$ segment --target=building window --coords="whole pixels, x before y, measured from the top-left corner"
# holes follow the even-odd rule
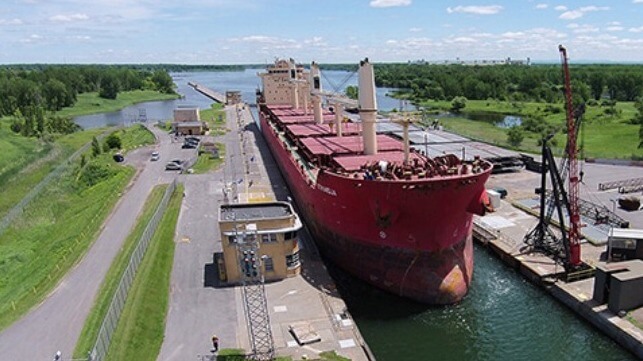
[[[232,236],[228,236],[229,245],[230,244],[236,244],[237,242],[237,237],[233,235]]]
[[[273,233],[269,234],[262,234],[261,237],[263,243],[277,242],[277,235]]]
[[[286,264],[287,268],[295,268],[300,266],[300,263],[299,252],[296,252],[291,255],[287,255],[286,258]]]
[[[268,272],[273,272],[274,270],[274,266],[273,259],[270,257],[266,255],[262,257],[264,260],[265,271]]]
[[[285,241],[286,240],[290,240],[296,238],[297,234],[297,231],[292,231],[290,232],[286,232],[284,236]]]

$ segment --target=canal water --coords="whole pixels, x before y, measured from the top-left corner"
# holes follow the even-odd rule
[[[634,356],[560,304],[543,291],[509,268],[487,250],[476,245],[474,249],[475,265],[473,282],[470,291],[461,303],[452,306],[430,307],[412,302],[376,289],[339,271],[334,267],[329,267],[343,297],[364,338],[378,361],[455,360],[556,360],[583,361],[637,360]]]
[[[331,265],[328,267],[364,338],[379,361],[460,360],[592,360],[600,361],[635,360],[633,356],[545,293],[525,280],[484,249],[476,246],[474,278],[470,292],[462,302],[453,306],[429,307],[408,301],[378,290],[345,274]],[[258,69],[241,72],[201,72],[172,74],[182,99],[138,104],[117,112],[80,117],[75,120],[85,128],[124,123],[137,119],[142,108],[149,120],[169,120],[174,109],[179,106],[195,106],[207,109],[212,102],[187,85],[187,81],[195,81],[218,91],[239,90],[247,103],[254,103],[255,90],[259,84],[256,74]],[[392,89],[379,88],[377,92],[380,109],[400,108],[399,101],[386,96]],[[336,71],[325,75],[336,85],[344,82],[348,73]],[[358,77],[352,76],[343,85],[355,85]],[[324,89],[335,90],[324,77]]]

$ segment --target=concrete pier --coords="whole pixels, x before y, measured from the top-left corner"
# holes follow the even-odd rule
[[[189,81],[188,84],[190,86],[200,93],[213,100],[219,103],[223,104],[227,103],[224,95],[220,93],[206,87],[200,84],[193,82]]]

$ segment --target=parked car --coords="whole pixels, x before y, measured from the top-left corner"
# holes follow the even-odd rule
[[[174,163],[178,165],[182,165],[184,162],[183,160],[179,159],[174,159],[169,162],[170,163]]]
[[[183,146],[182,144],[182,149],[194,149],[198,146],[196,144],[189,142],[184,142]]]
[[[189,136],[185,138],[185,141],[188,142],[194,142],[198,144],[200,141],[200,139],[196,137],[192,136]]]
[[[183,165],[172,162],[168,162],[165,167],[165,170],[171,170],[169,171],[176,170],[182,170],[182,166]]]
[[[124,161],[124,157],[121,153],[117,153],[113,155],[113,157],[114,161],[119,162],[119,163]]]
[[[159,152],[155,151],[153,153],[152,151],[151,157],[151,161],[158,161],[160,159],[160,155]]]

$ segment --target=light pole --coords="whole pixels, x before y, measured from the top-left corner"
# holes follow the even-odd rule
[[[612,255],[611,254],[611,246],[614,226],[610,224],[610,231],[608,237],[607,253],[607,258],[606,262],[608,263],[611,262]],[[616,201],[616,199],[609,199],[612,203],[613,207],[612,208],[612,213],[615,213]]]

